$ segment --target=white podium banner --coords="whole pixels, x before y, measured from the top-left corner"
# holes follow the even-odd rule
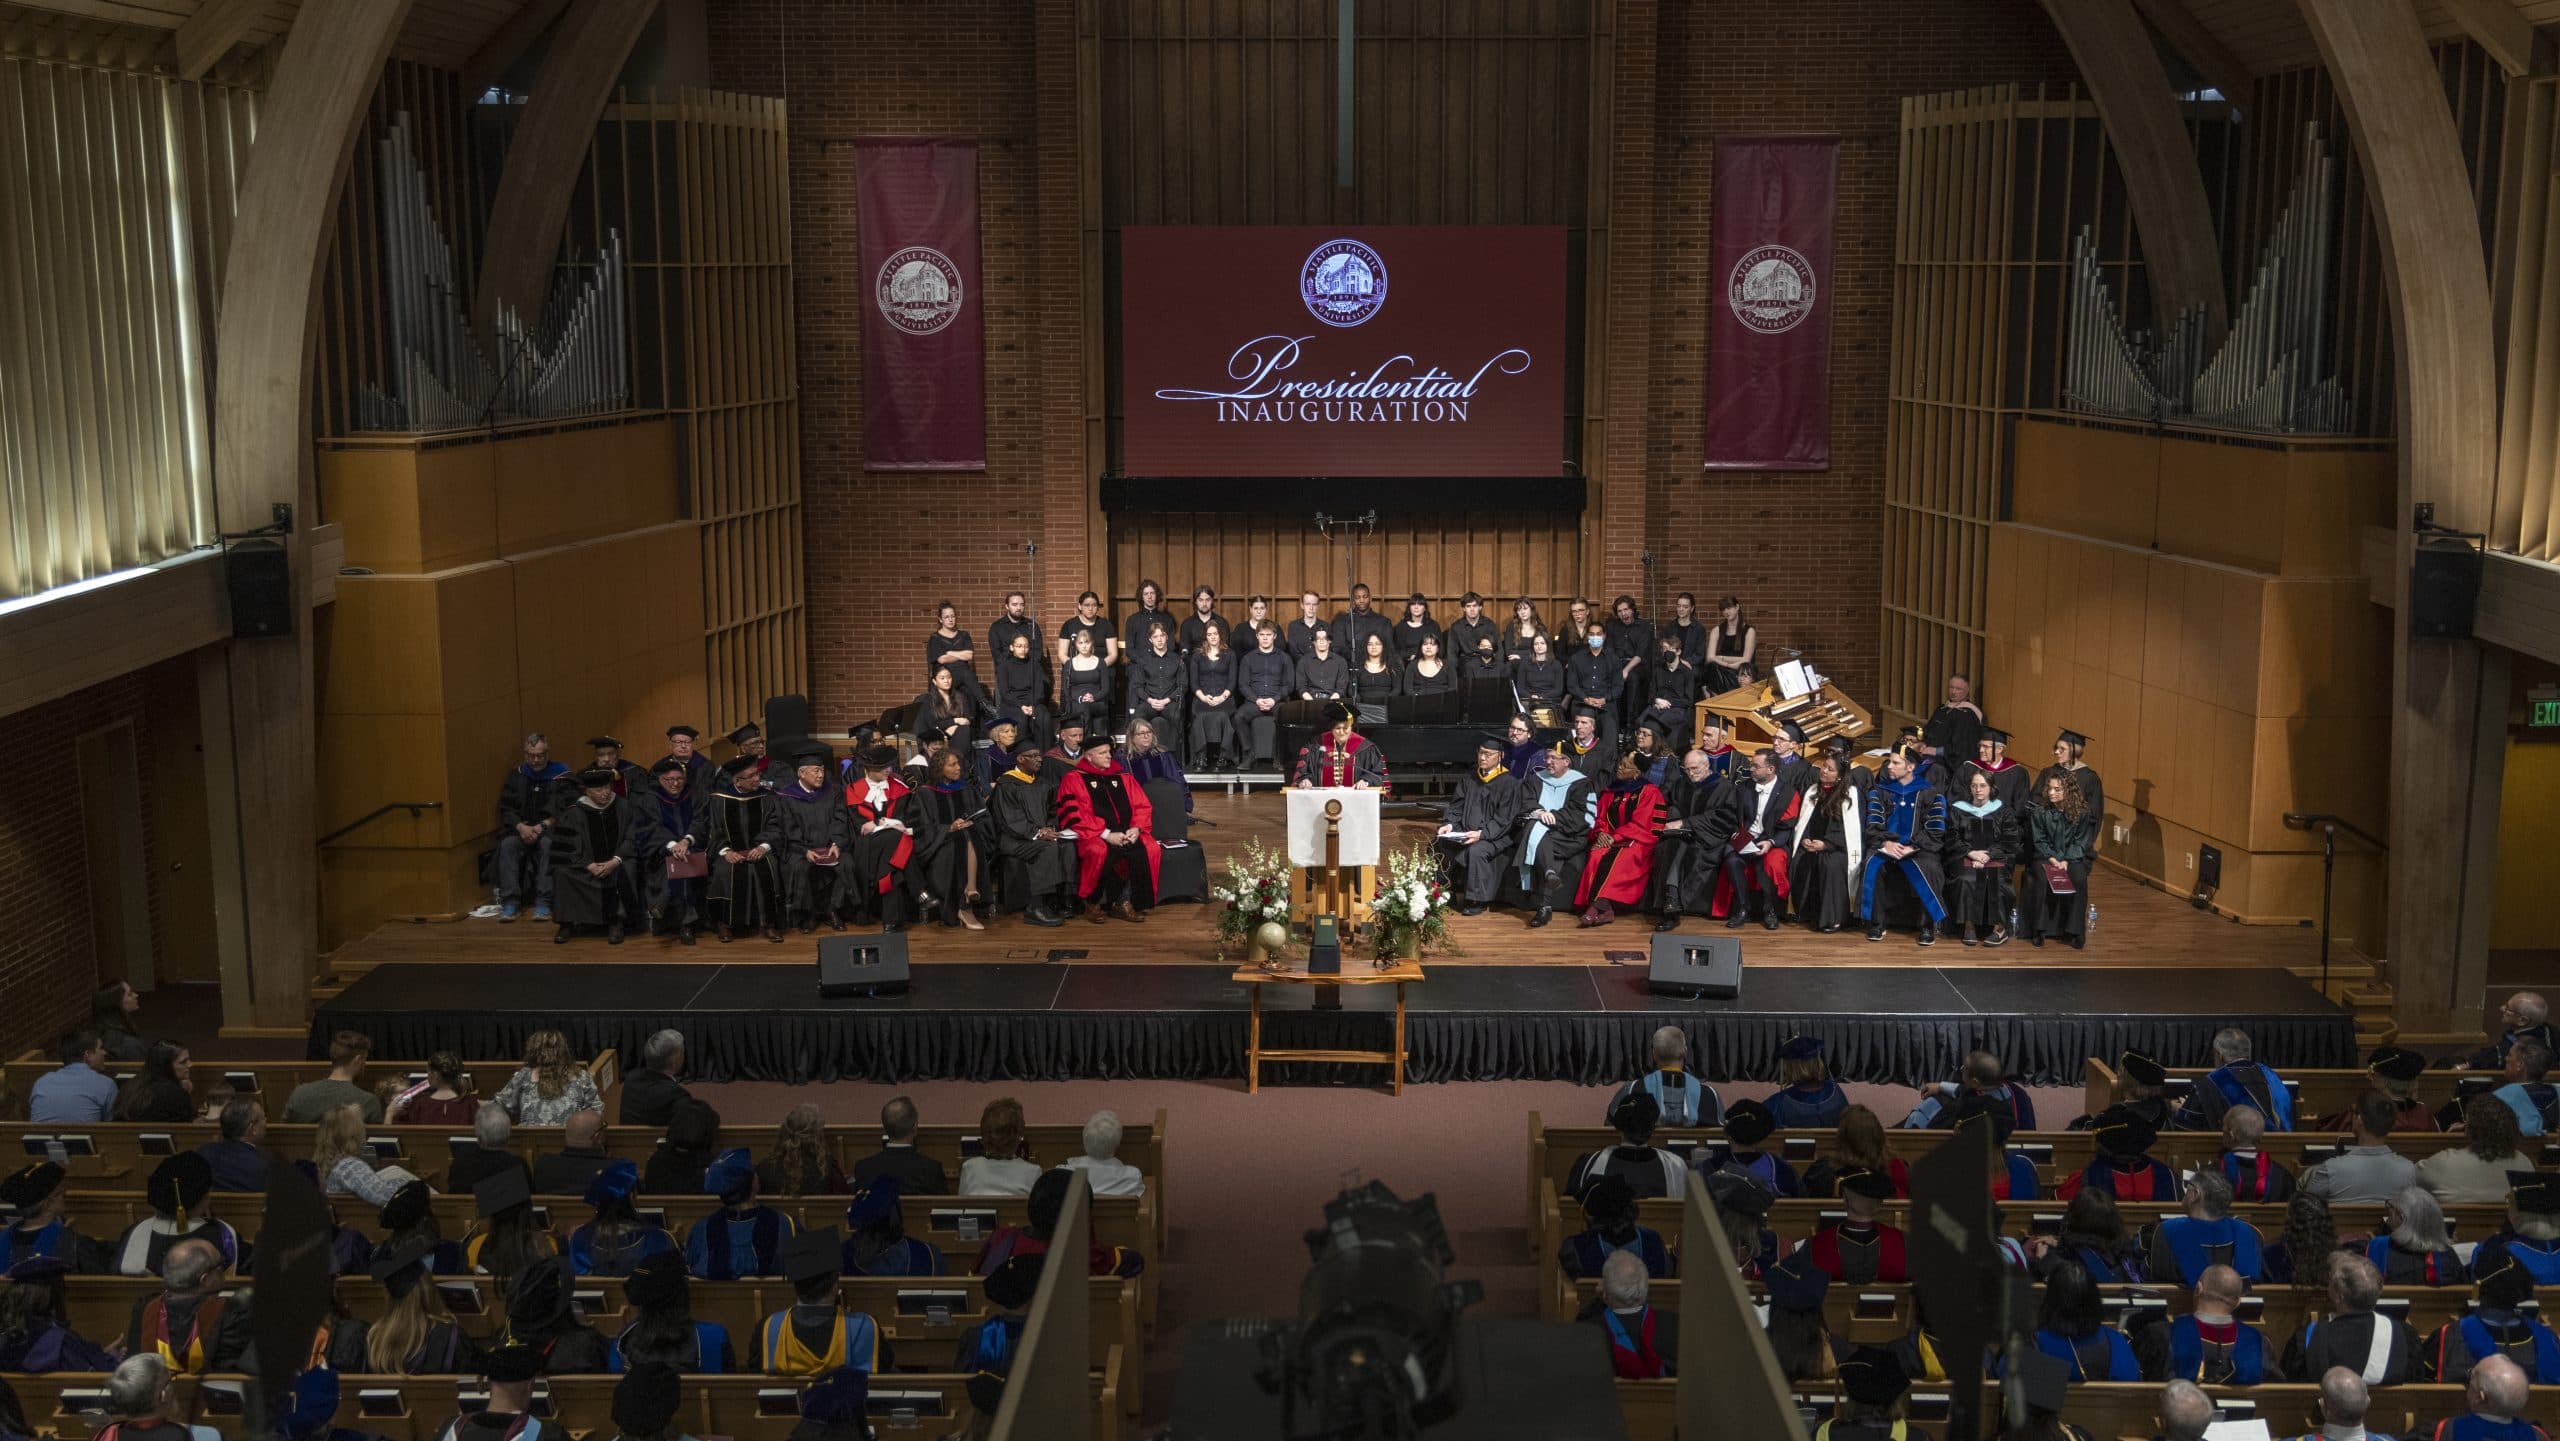
[[[1380,847],[1379,805],[1382,793],[1373,789],[1331,788],[1287,789],[1288,857],[1292,866],[1319,867],[1326,865],[1326,803],[1339,801],[1338,864],[1345,867],[1377,865]]]

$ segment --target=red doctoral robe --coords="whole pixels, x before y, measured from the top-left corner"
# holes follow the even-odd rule
[[[849,826],[853,848],[859,848],[874,837],[863,836],[862,825],[892,818],[911,825],[910,818],[903,813],[910,791],[893,771],[886,779],[886,803],[876,809],[867,802],[869,783],[859,772],[845,784],[845,800],[851,818]],[[885,897],[893,889],[897,875],[908,867],[914,848],[913,833],[900,829],[876,884],[877,892]]]
[[[1576,907],[1588,907],[1595,898],[1626,906],[1641,905],[1649,881],[1662,818],[1663,796],[1655,786],[1643,784],[1625,792],[1611,787],[1601,793]],[[1623,841],[1623,845],[1608,846],[1610,840]]]
[[[1145,793],[1128,771],[1115,761],[1104,767],[1087,758],[1068,770],[1060,782],[1057,801],[1058,825],[1076,832],[1074,843],[1078,858],[1079,894],[1091,898],[1100,887],[1109,848],[1101,837],[1104,830],[1135,829],[1148,874],[1150,897],[1160,884],[1161,844],[1152,834],[1152,807]],[[1129,813],[1125,823],[1106,816],[1095,792],[1113,789],[1104,777],[1117,778],[1117,791]]]

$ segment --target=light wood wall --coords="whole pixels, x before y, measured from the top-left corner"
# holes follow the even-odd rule
[[[1442,518],[1381,514],[1379,529],[1356,550],[1352,574],[1346,575],[1342,546],[1315,531],[1303,515],[1123,512],[1112,519],[1113,614],[1125,615],[1136,608],[1140,581],[1153,578],[1166,592],[1165,609],[1184,616],[1193,587],[1204,582],[1218,591],[1221,615],[1240,623],[1251,595],[1269,595],[1276,624],[1297,618],[1297,594],[1311,588],[1324,597],[1327,616],[1347,607],[1349,584],[1355,579],[1371,587],[1375,608],[1400,620],[1406,596],[1420,591],[1443,627],[1458,616],[1458,598],[1471,588],[1486,596],[1488,614],[1507,623],[1517,597],[1531,598],[1550,630],[1565,618],[1578,576],[1580,535],[1571,512],[1527,511]]]
[[[2546,75],[2519,78],[2508,90],[2509,124],[2492,280],[2503,313],[2505,370],[2499,462],[2489,530],[2491,545],[2539,560],[2560,560],[2560,189],[2551,173],[2554,156],[2560,154],[2560,78]],[[2513,853],[2502,843],[2502,858]]]

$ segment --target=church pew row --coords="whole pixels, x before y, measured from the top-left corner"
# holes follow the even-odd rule
[[[217,1080],[227,1081],[235,1092],[252,1095],[265,1102],[271,1114],[280,1115],[291,1090],[304,1083],[327,1078],[331,1068],[327,1060],[227,1060],[197,1054],[193,1059],[193,1075],[199,1089]],[[6,1093],[22,1107],[35,1081],[61,1066],[58,1058],[44,1050],[30,1050],[0,1067]],[[612,1116],[619,1106],[622,1069],[617,1052],[609,1048],[581,1064],[605,1100],[605,1115]],[[522,1064],[516,1059],[466,1060],[465,1075],[473,1090],[484,1096],[495,1095]],[[398,1078],[409,1084],[427,1078],[423,1060],[370,1059],[360,1084],[369,1088],[386,1078]],[[116,1062],[107,1073],[120,1084],[139,1071],[140,1063]]]
[[[2064,1417],[2101,1441],[2155,1436],[2160,1386],[2149,1383],[2085,1383],[2071,1387]],[[2318,1432],[2318,1387],[2306,1384],[2277,1384],[2246,1388],[2207,1386],[2226,1419],[2265,1418],[2273,1435],[2290,1436]],[[2422,1385],[2376,1390],[2366,1425],[2375,1432],[2399,1436],[2423,1435],[2438,1422],[2467,1410],[2462,1386]],[[1630,1441],[1672,1441],[1675,1426],[1677,1382],[1619,1380],[1615,1386]],[[1913,1424],[1934,1434],[1941,1433],[1946,1412],[1946,1387],[1923,1383],[1913,1389],[1910,1400]],[[2536,1387],[2526,1415],[2546,1428],[2560,1427],[2560,1387]],[[1837,1393],[1819,1382],[1798,1389],[1799,1407],[1809,1418],[1828,1415]],[[1982,1415],[1996,1416],[1997,1388],[1986,1386]]]
[[[952,1367],[962,1333],[989,1315],[980,1278],[964,1275],[933,1278],[844,1278],[837,1289],[843,1306],[872,1316],[893,1348],[898,1367],[930,1371]],[[729,1282],[694,1281],[689,1290],[693,1318],[725,1326],[740,1367],[748,1367],[763,1318],[793,1303],[794,1288],[777,1279]],[[160,1292],[156,1277],[68,1277],[66,1322],[84,1337],[108,1346],[123,1334],[134,1306]],[[1097,1276],[1088,1281],[1088,1327],[1092,1369],[1104,1370],[1112,1354],[1140,1356],[1141,1335],[1136,1281]],[[464,1334],[485,1339],[503,1320],[504,1302],[492,1278],[476,1276],[436,1277],[439,1292]],[[610,1338],[637,1318],[627,1312],[621,1281],[588,1277],[573,1292],[580,1315]],[[369,1277],[340,1277],[335,1284],[336,1299],[350,1316],[377,1321],[390,1306],[387,1292]],[[1143,1366],[1124,1376],[1120,1398],[1131,1416],[1138,1414]]]
[[[488,1387],[477,1378],[361,1375],[343,1374],[336,1425],[400,1441],[432,1441],[446,1422],[485,1403]],[[673,1432],[741,1441],[786,1441],[797,1422],[802,1379],[749,1376],[689,1376]],[[870,1420],[882,1439],[943,1436],[969,1415],[965,1374],[900,1372],[876,1377],[870,1392]],[[8,1376],[34,1429],[74,1441],[85,1441],[103,1427],[103,1373],[54,1373]],[[611,1415],[615,1376],[546,1377],[536,1383],[534,1409],[573,1435],[612,1436],[619,1433]],[[247,1436],[239,1401],[248,1377],[176,1377],[176,1397],[187,1419],[234,1441]],[[1092,1377],[1096,1441],[1117,1441],[1127,1412],[1119,1397],[1120,1378],[1136,1363],[1116,1350],[1107,1367]]]
[[[2293,1096],[2298,1126],[2346,1112],[2374,1085],[2372,1074],[2363,1068],[2290,1070],[2278,1068]],[[2420,1073],[2412,1093],[2432,1110],[2480,1089],[2503,1085],[2502,1073],[2493,1070],[2433,1069]],[[2090,1057],[2084,1060],[2084,1101],[2089,1112],[2102,1109],[2116,1098],[2118,1081],[2113,1058]],[[2210,1068],[2170,1068],[2163,1090],[2174,1101],[2181,1101]]]

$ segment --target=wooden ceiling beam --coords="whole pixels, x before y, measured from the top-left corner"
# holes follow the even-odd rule
[[[2203,78],[2227,100],[2235,104],[2246,104],[2255,83],[2252,71],[2208,27],[2198,20],[2183,0],[2135,0],[2144,17]]]
[[[2525,74],[2533,68],[2536,28],[2511,0],[2440,0],[2447,12],[2510,75]]]
[[[479,47],[462,68],[463,94],[476,98],[502,77],[561,16],[569,0],[525,0],[518,10]]]
[[[178,25],[175,38],[176,55],[180,77],[190,80],[200,78],[245,38],[252,26],[262,18],[267,8],[266,0],[203,0],[197,11]]]

